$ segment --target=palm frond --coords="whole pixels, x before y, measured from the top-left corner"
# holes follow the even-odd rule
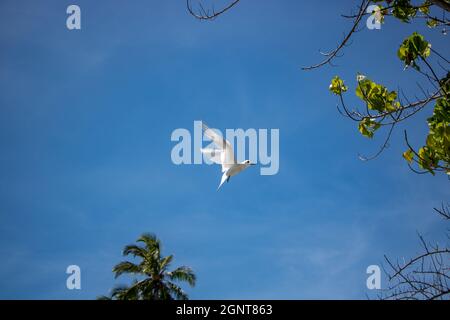
[[[118,300],[137,300],[137,297],[132,294],[129,290],[129,287],[125,285],[118,285],[111,290],[111,300],[115,299]]]
[[[151,278],[147,278],[137,283],[136,286],[139,291],[141,294],[143,300],[158,300],[158,295],[159,297],[158,291],[160,287],[159,282]]]
[[[192,269],[186,266],[181,266],[170,272],[167,272],[167,276],[168,276],[170,280],[180,281],[187,282],[191,287],[195,286],[196,280],[196,276],[192,270]]]
[[[114,266],[112,270],[115,274],[115,278],[119,277],[120,275],[125,273],[138,274],[142,274],[143,272],[142,267],[131,262],[127,261],[123,261],[118,264]]]
[[[147,254],[147,251],[143,248],[136,245],[126,245],[123,251],[123,256],[132,255],[135,257],[145,258]]]
[[[166,286],[168,287],[170,293],[178,300],[188,300],[188,295],[178,286],[171,282],[167,282]]]
[[[166,270],[169,266],[173,259],[173,255],[168,255],[170,256],[167,256],[162,259],[161,259],[159,268],[161,272],[162,271]]]
[[[147,249],[147,250],[152,251],[155,249],[159,249],[157,250],[160,251],[161,244],[159,239],[157,238],[155,234],[151,233],[143,233],[137,241],[138,242],[143,242],[145,245]]]
[[[124,295],[122,300],[141,300],[142,298],[138,285],[138,281],[136,280],[134,280],[132,285],[124,292]]]

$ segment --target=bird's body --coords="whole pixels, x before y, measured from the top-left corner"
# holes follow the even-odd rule
[[[218,190],[223,184],[223,183],[228,182],[231,177],[236,175],[250,166],[253,165],[248,159],[240,163],[237,163],[236,158],[235,160],[233,149],[231,145],[228,141],[208,127],[205,123],[202,123],[202,127],[204,132],[207,137],[211,139],[217,148],[211,149],[201,149],[202,153],[206,154],[213,162],[221,165],[223,174]]]
[[[239,163],[235,164],[226,171],[227,176],[231,177],[236,175],[247,168],[248,167],[253,164],[248,163],[244,161],[243,163]]]
[[[223,172],[223,173],[220,185],[219,184],[218,190],[222,185],[223,183],[228,182],[231,177],[236,175],[247,168],[248,166],[253,165],[249,163],[245,163],[245,161],[242,163],[237,163],[231,166],[230,168]]]

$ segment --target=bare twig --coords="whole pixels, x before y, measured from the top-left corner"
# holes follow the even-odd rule
[[[358,13],[352,27],[343,40],[337,47],[337,48],[329,52],[325,53],[321,52],[322,55],[326,57],[323,61],[317,64],[309,66],[303,67],[302,66],[302,70],[310,70],[318,68],[324,65],[328,64],[336,57],[337,57],[340,52],[347,44],[351,37],[357,30],[359,24],[362,18],[370,3],[370,0],[362,0],[359,9]]]
[[[206,10],[205,10],[200,1],[199,4],[199,10],[195,11],[192,7],[191,2],[190,0],[186,0],[186,3],[187,9],[191,15],[200,20],[212,20],[216,18],[220,15],[231,9],[233,7],[238,3],[241,1],[239,0],[234,0],[231,2],[225,7],[218,11],[215,11],[213,6],[211,10],[212,11]]]

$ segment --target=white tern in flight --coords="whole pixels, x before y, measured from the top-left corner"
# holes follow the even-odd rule
[[[220,184],[217,190],[222,186],[224,182],[228,182],[231,177],[236,175],[250,166],[255,165],[249,161],[251,160],[246,160],[238,164],[234,155],[233,149],[229,141],[224,138],[213,130],[209,128],[206,124],[202,122],[202,126],[204,133],[207,137],[213,141],[217,148],[209,149],[201,149],[202,153],[206,154],[211,161],[222,166],[222,171],[223,173]]]

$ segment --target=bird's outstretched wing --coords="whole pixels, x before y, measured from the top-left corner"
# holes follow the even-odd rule
[[[227,170],[235,164],[236,164],[236,160],[234,156],[233,148],[229,142],[216,132],[208,127],[203,121],[202,123],[202,128],[206,136],[213,141],[213,142],[221,152],[220,153],[220,162],[222,165],[222,172]]]
[[[201,149],[201,152],[206,155],[208,159],[212,161],[214,163],[222,165],[222,156],[223,150],[212,148],[204,148],[206,149]]]

